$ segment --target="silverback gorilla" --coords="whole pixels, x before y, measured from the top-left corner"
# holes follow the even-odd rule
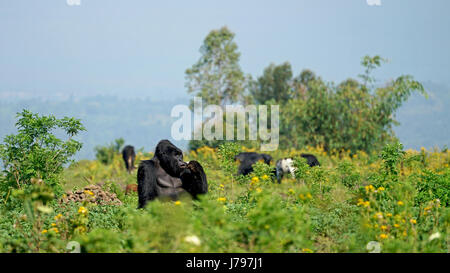
[[[150,160],[146,160],[141,162],[138,169],[137,179],[138,183],[138,193],[139,203],[138,208],[143,208],[147,202],[153,200],[158,197],[161,198],[168,198],[174,200],[178,199],[180,195],[187,192],[194,198],[199,194],[205,194],[208,190],[208,186],[206,176],[202,167],[197,161],[191,161],[187,163],[183,161],[183,155],[181,150],[167,140],[161,140],[156,147],[154,157]]]
[[[129,174],[130,173],[135,169],[134,168],[134,163],[136,155],[135,156],[135,151],[133,146],[128,145],[126,146],[125,146],[122,152],[123,159],[125,163],[125,166]]]
[[[265,154],[261,154],[253,152],[242,152],[235,156],[235,160],[238,160],[240,163],[238,170],[238,175],[243,174],[241,175],[246,175],[252,172],[254,170],[253,169],[252,165],[261,160],[269,166],[272,159],[271,155]]]

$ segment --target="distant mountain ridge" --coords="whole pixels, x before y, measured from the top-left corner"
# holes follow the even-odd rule
[[[0,142],[5,135],[15,132],[16,113],[25,108],[41,114],[52,114],[58,117],[68,116],[80,118],[87,129],[77,138],[84,144],[82,150],[76,155],[76,159],[91,159],[95,157],[94,148],[98,145],[105,145],[120,137],[124,138],[127,144],[133,145],[137,148],[143,148],[147,151],[152,151],[159,140],[164,139],[170,139],[172,122],[176,119],[170,117],[170,113],[173,106],[179,104],[189,105],[189,98],[151,99],[141,99],[135,98],[127,99],[110,96],[94,96],[75,99],[74,97],[49,99],[35,98],[23,99],[10,97],[0,101]],[[449,146],[450,128],[449,124],[450,110],[450,86],[429,82],[423,83],[429,95],[427,100],[421,95],[415,94],[403,105],[395,116],[401,124],[393,129],[406,148],[420,149],[420,147],[428,148]],[[174,143],[183,149],[187,149],[187,141],[174,141]]]

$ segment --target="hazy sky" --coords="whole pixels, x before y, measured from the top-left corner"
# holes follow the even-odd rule
[[[81,0],[81,6],[71,6],[66,2],[75,0],[0,0],[0,94],[31,94],[35,96],[53,96],[59,93],[79,95],[106,94],[137,96],[148,96],[155,98],[185,96],[184,71],[199,59],[199,49],[204,38],[210,30],[226,25],[235,33],[241,56],[241,65],[244,72],[258,77],[269,63],[291,62],[296,75],[305,67],[313,70],[327,80],[340,81],[348,77],[355,77],[361,72],[360,61],[362,56],[379,54],[391,61],[375,75],[380,79],[384,80],[404,74],[411,74],[421,81],[432,81],[450,84],[450,0],[381,0],[381,6],[369,6],[367,0],[251,1],[225,1],[199,0],[181,1],[117,0]],[[368,0],[375,3],[380,0]]]

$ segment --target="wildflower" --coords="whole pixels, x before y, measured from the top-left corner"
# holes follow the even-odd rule
[[[51,223],[51,226],[54,227],[56,226],[56,223]]]
[[[219,197],[217,200],[220,202],[225,202],[227,200],[226,197]]]
[[[58,228],[54,227],[55,228],[52,228],[48,231],[51,231],[55,233],[58,233],[59,232]]]
[[[363,204],[364,207],[370,207],[370,201],[365,201]]]
[[[258,177],[254,177],[251,179],[252,183],[256,183],[259,182],[259,178]]]
[[[385,190],[385,188],[384,187],[380,187],[376,190],[379,192],[381,192]]]
[[[387,239],[388,237],[388,235],[383,233],[382,234],[381,233],[379,237],[381,238],[379,239]]]
[[[310,199],[312,198],[312,195],[309,193],[307,193],[306,196],[309,200]]]
[[[262,192],[262,189],[260,188],[256,188],[256,190],[258,193]]]
[[[404,205],[404,202],[400,201],[399,202],[398,200],[397,205],[402,206]]]
[[[175,205],[181,205],[181,201],[177,200],[179,201],[174,202]]]
[[[313,253],[313,251],[311,249],[307,248],[302,248],[302,252],[307,253]]]
[[[374,218],[382,219],[383,217],[383,213],[381,212],[377,212],[374,216]]]
[[[371,185],[367,185],[369,186],[365,186],[366,193],[372,192],[376,189]]]
[[[60,220],[58,219],[62,218],[62,214],[59,214],[55,216],[54,219],[55,220]]]
[[[435,239],[439,239],[441,236],[442,235],[438,232],[435,233],[434,233],[429,237],[429,241],[431,241]]]
[[[219,185],[220,188],[224,188],[224,185],[222,184]]]
[[[49,231],[47,229],[43,229],[45,230],[41,230],[43,231],[40,233],[45,234]]]
[[[413,224],[417,224],[417,221],[414,219],[410,219],[410,223]]]
[[[386,213],[386,217],[392,217],[392,213]]]
[[[394,226],[395,228],[399,228],[401,226],[399,224],[395,223]]]
[[[269,178],[269,176],[265,174],[265,175],[262,176],[263,181],[264,180],[268,180]]]
[[[81,206],[78,211],[79,214],[87,214],[88,211],[87,210],[85,207]]]
[[[407,232],[405,231],[404,230],[402,234],[405,238],[407,236]]]
[[[186,236],[184,239],[185,242],[193,244],[197,246],[201,245],[201,241],[197,236],[193,235],[189,236]]]
[[[90,196],[94,196],[94,193],[93,192],[89,190],[85,190],[84,193],[90,195]]]
[[[382,230],[387,230],[387,226],[385,225],[383,225],[379,228]]]
[[[294,194],[296,192],[291,188],[288,190],[290,194]]]

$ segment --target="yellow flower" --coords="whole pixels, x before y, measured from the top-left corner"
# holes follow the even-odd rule
[[[381,192],[385,190],[385,188],[383,187],[379,187],[378,190],[378,192]]]
[[[224,185],[222,184],[219,185],[220,188],[224,188]]]
[[[417,221],[414,219],[410,219],[410,223],[413,224],[417,224]]]
[[[367,185],[369,186],[365,186],[366,193],[372,192],[376,189],[371,185]]]
[[[381,238],[379,239],[387,239],[388,237],[388,235],[383,233],[382,234],[381,233],[379,237]]]
[[[92,196],[95,194],[93,192],[89,190],[85,190],[84,193]]]
[[[299,198],[302,200],[305,200],[305,198],[304,194],[300,193],[302,194],[299,194]]]
[[[268,180],[269,178],[269,176],[265,174],[265,175],[262,176],[263,181],[264,180]]]
[[[296,192],[291,188],[287,191],[291,194],[294,194]]]
[[[60,231],[55,227],[53,228],[52,228],[48,231],[52,231],[56,233],[57,233]]]
[[[311,249],[307,248],[302,248],[302,252],[312,253],[313,251]]]
[[[363,204],[364,207],[369,207],[370,205],[370,201],[365,201]]]
[[[395,228],[399,228],[401,226],[399,224],[395,223],[394,226]]]
[[[386,217],[392,217],[392,213],[386,213]]]
[[[407,232],[405,231],[401,234],[406,237],[407,236]]]
[[[383,225],[379,228],[382,230],[386,230],[387,228],[387,226]]]
[[[312,195],[309,193],[307,193],[306,196],[309,200],[310,199],[312,198]]]
[[[56,223],[51,223],[51,226],[54,227],[56,226]]]
[[[217,200],[220,202],[225,202],[227,200],[226,197],[219,197]]]
[[[78,211],[79,214],[87,214],[88,211],[87,210],[85,207],[81,206]]]
[[[259,182],[259,178],[258,177],[254,177],[250,180],[254,183],[255,183]]]
[[[405,204],[401,201],[399,201],[398,200],[397,205],[402,206]]]
[[[62,214],[59,214],[55,216],[54,219],[54,220],[58,220],[58,219],[62,218]]]
[[[262,192],[262,189],[260,188],[256,188],[256,190],[258,193]]]
[[[382,219],[383,217],[383,216],[382,212],[377,212],[374,216],[374,218]]]
[[[181,201],[177,200],[179,201],[174,202],[175,205],[181,205]]]
[[[41,233],[44,234],[48,232],[47,228],[46,230],[45,228],[44,231],[43,229]]]

